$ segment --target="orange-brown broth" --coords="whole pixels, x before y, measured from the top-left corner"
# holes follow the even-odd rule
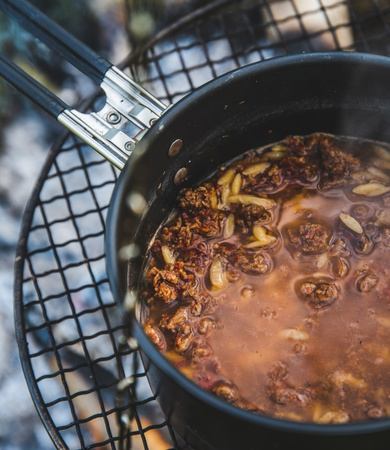
[[[272,268],[267,274],[255,275],[241,272],[238,279],[229,280],[223,289],[217,290],[210,286],[208,269],[198,279],[198,285],[212,297],[216,305],[210,310],[205,309],[205,316],[215,320],[215,328],[202,335],[196,332],[197,317],[190,323],[196,337],[207,343],[211,356],[194,360],[190,355],[190,350],[176,353],[171,333],[165,330],[166,356],[197,383],[220,394],[214,387],[223,383],[232,388],[237,396],[221,394],[231,403],[268,415],[295,420],[324,423],[336,423],[387,417],[390,413],[390,354],[388,344],[390,340],[390,293],[389,289],[390,247],[378,244],[369,246],[363,253],[356,252],[350,244],[350,257],[343,258],[347,273],[337,274],[335,259],[326,250],[303,252],[292,244],[287,229],[296,229],[305,222],[320,224],[329,230],[328,248],[341,236],[340,214],[365,210],[366,218],[360,220],[364,225],[378,222],[377,211],[386,209],[383,195],[372,197],[354,195],[351,191],[352,186],[367,182],[360,180],[324,191],[317,190],[317,180],[310,185],[295,184],[291,189],[263,195],[278,202],[271,212],[271,221],[265,226],[278,240],[270,254],[272,259]],[[299,291],[302,281],[336,281],[339,295],[332,305],[317,309]],[[162,313],[172,317],[181,304],[179,300],[169,304],[160,304],[148,296],[149,305],[146,323],[160,330]],[[360,292],[357,282],[365,273],[375,273],[379,281],[367,292]],[[218,243],[243,240],[235,235],[228,238],[219,235],[203,240],[209,251]],[[364,144],[354,143],[363,159],[367,159]],[[291,393],[291,397],[272,393],[280,386]]]
[[[376,316],[390,317],[388,302],[379,299],[377,291],[364,294],[358,292],[354,284],[354,276],[362,264],[372,264],[384,279],[389,277],[385,263],[390,254],[376,249],[367,261],[356,257],[350,260],[349,276],[339,281],[342,299],[329,307],[316,313],[297,297],[295,283],[303,278],[319,277],[333,279],[329,262],[322,270],[316,266],[318,255],[311,255],[296,259],[284,246],[274,256],[274,271],[265,277],[244,275],[240,281],[227,287],[224,293],[226,301],[221,302],[214,316],[218,322],[224,324],[223,328],[212,334],[209,341],[214,353],[218,355],[223,374],[237,386],[243,397],[273,413],[285,415],[285,405],[275,405],[266,393],[267,375],[275,361],[285,361],[289,368],[288,385],[294,387],[313,387],[327,397],[311,406],[323,411],[342,408],[359,414],[360,401],[364,401],[367,395],[375,399],[379,396],[387,409],[390,405],[390,400],[379,392],[382,388],[389,392],[389,378],[386,374],[390,368],[390,358],[383,359],[383,354],[388,355],[387,345],[390,341],[390,328],[378,327]],[[336,371],[343,371],[366,383],[367,387],[344,399],[336,386],[327,386],[330,378]],[[328,217],[313,216],[331,224],[338,218],[337,211],[344,209],[347,203],[345,198],[327,200]],[[306,332],[310,337],[306,340],[285,339],[279,335],[286,329],[296,329]],[[310,408],[302,410],[299,404],[291,409],[290,418],[299,417],[310,420],[315,412]],[[321,204],[315,196],[304,202],[303,216]],[[294,213],[283,212],[276,230],[282,234],[283,224],[294,218]],[[295,351],[295,346],[301,342],[308,348],[303,355]],[[311,326],[306,320],[310,317],[319,324]],[[246,297],[244,288],[251,288],[252,295]],[[336,213],[331,214],[330,201]],[[371,385],[375,378],[375,390]]]

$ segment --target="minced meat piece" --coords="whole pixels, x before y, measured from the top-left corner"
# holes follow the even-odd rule
[[[390,230],[389,228],[385,228],[381,230],[380,237],[380,243],[382,243],[385,247],[390,248]]]
[[[207,250],[207,248],[203,248],[199,245],[200,246],[190,248],[182,252],[181,255],[182,261],[184,262],[184,266],[186,270],[193,271],[200,274],[203,273],[211,258],[210,254]]]
[[[268,170],[267,176],[269,177],[269,184],[271,184],[273,186],[280,186],[282,182],[282,178],[281,171],[279,167],[275,165],[272,165]]]
[[[186,322],[189,320],[190,313],[190,309],[191,308],[182,306],[176,312],[172,317],[167,316],[166,314],[163,314],[162,323],[159,325],[173,332],[177,332],[180,327]]]
[[[364,275],[357,281],[357,287],[360,292],[365,293],[366,293],[372,290],[377,284],[379,280],[379,277],[373,273],[368,273]]]
[[[197,283],[196,278],[194,274],[186,270],[183,262],[176,262],[173,266],[174,272],[178,275],[179,279],[179,284],[181,291],[180,293],[182,298],[189,297],[194,297],[197,292]]]
[[[300,136],[289,136],[286,138],[286,142],[289,148],[295,155],[302,156],[314,153],[317,151],[318,144],[319,140],[322,135],[317,133],[312,135],[302,137]]]
[[[348,274],[349,268],[347,264],[343,259],[339,257],[335,257],[332,261],[332,271],[335,276],[339,278],[343,278],[344,277]]]
[[[210,347],[206,345],[201,345],[194,347],[191,352],[192,361],[196,363],[197,363],[209,357],[212,353]]]
[[[372,223],[368,223],[364,228],[365,233],[369,241],[370,239],[374,244],[379,243],[380,243],[382,239],[387,233],[390,238],[390,234],[388,234],[389,230],[382,235],[382,230],[378,227]],[[385,246],[389,246],[385,243],[384,244]]]
[[[305,185],[310,184],[317,180],[318,176],[318,169],[316,166],[301,158],[292,157],[284,158],[281,164],[281,169],[282,179],[290,183],[299,182]]]
[[[152,283],[154,288],[154,292],[156,297],[161,300],[165,303],[170,303],[174,301],[178,298],[178,277],[172,272],[168,270],[159,270],[154,266],[149,272],[149,278]]]
[[[346,243],[343,239],[339,238],[336,242],[329,247],[329,255],[333,257],[341,257],[346,258],[350,257],[351,253]]]
[[[371,239],[364,233],[356,233],[346,227],[341,227],[341,231],[343,235],[350,243],[350,244],[357,254],[364,254],[369,253],[372,247],[373,243]]]
[[[299,157],[288,155],[283,158],[276,164],[271,165],[269,169],[257,176],[250,178],[244,188],[245,193],[255,195],[260,195],[264,193],[270,194],[292,183],[298,183],[301,185],[310,185],[318,179],[318,168],[315,164],[304,157]]]
[[[321,161],[321,180],[320,184],[322,189],[327,189],[341,185],[344,181],[348,181],[352,173],[356,172],[360,167],[360,163],[357,158],[341,150],[336,146],[334,141],[327,136],[321,139],[319,144]]]
[[[366,414],[368,418],[373,419],[379,419],[386,418],[387,416],[386,410],[387,409],[376,406],[371,406],[366,410]]]
[[[267,392],[270,397],[275,403],[284,405],[292,401],[296,402],[304,406],[310,403],[313,393],[309,390],[300,388],[296,389],[288,386],[285,380],[288,378],[289,374],[288,368],[286,364],[280,361],[273,364],[271,372],[268,375],[270,379],[268,386]]]
[[[254,223],[263,224],[267,224],[270,220],[270,213],[262,206],[252,204],[248,205],[239,205],[235,211],[235,222],[237,226],[244,228],[248,228],[252,227]]]
[[[225,215],[219,211],[211,210],[206,210],[196,215],[189,215],[185,212],[182,213],[182,217],[185,225],[188,226],[192,233],[197,234],[201,236],[210,237],[218,235],[221,233],[221,225],[223,218],[224,220]]]
[[[160,242],[164,243],[168,243],[172,248],[176,248],[180,249],[189,247],[193,244],[194,238],[193,232],[188,224],[185,225],[180,217],[175,224],[171,226],[163,228],[158,240],[155,241],[155,244]]]
[[[311,390],[302,388],[295,389],[287,386],[283,383],[272,383],[268,389],[268,394],[275,403],[280,405],[284,405],[291,402],[294,402],[302,406],[307,406],[311,401],[313,396],[313,392]]]
[[[357,235],[353,241],[352,240],[352,244],[357,252],[358,253],[369,253],[370,249],[371,249],[372,243],[371,241],[366,234],[362,233],[362,234]]]
[[[203,335],[205,335],[216,328],[216,324],[215,320],[208,317],[203,317],[199,322],[198,328],[198,332]]]
[[[301,155],[306,155],[307,153],[307,149],[305,145],[303,137],[299,136],[288,136],[286,139],[286,144],[287,142],[289,148],[294,154]]]
[[[184,262],[179,262],[169,266],[169,270],[167,269],[160,270],[154,267],[149,271],[149,279],[153,286],[155,297],[161,300],[165,303],[172,303],[180,297],[183,298],[195,296],[197,291],[197,288],[195,276],[184,269]]]
[[[305,224],[300,227],[299,233],[303,251],[308,252],[316,252],[321,251],[327,249],[330,235],[330,232],[322,226],[318,224]]]
[[[327,250],[330,237],[330,232],[320,224],[312,224],[309,223],[301,225],[297,231],[288,228],[288,232],[291,242],[301,247],[302,251],[307,253],[320,252]]]
[[[221,383],[219,384],[213,388],[213,392],[220,398],[222,398],[230,403],[235,402],[233,401],[237,400],[238,396],[237,390],[233,385],[225,383]]]
[[[303,282],[300,287],[300,292],[303,297],[308,300],[311,305],[316,309],[321,309],[325,307],[329,306],[335,302],[338,297],[338,290],[337,286],[335,282],[320,282],[316,283],[312,282]]]
[[[271,371],[268,375],[272,381],[280,381],[284,380],[288,377],[289,373],[288,368],[286,364],[280,361],[274,363]]]
[[[243,193],[251,195],[261,195],[265,193],[269,193],[275,191],[282,183],[282,178],[280,174],[280,170],[278,166],[272,164],[272,166],[256,176],[252,176],[247,179],[246,183],[243,187]]]
[[[178,202],[180,208],[184,211],[188,213],[199,213],[200,210],[208,210],[212,208],[211,196],[215,194],[215,189],[210,185],[205,186],[201,186],[193,189],[190,188],[184,189],[180,192]]]
[[[165,351],[167,347],[167,345],[165,337],[161,330],[153,325],[147,324],[144,328],[145,332],[148,337],[160,351]]]
[[[178,353],[182,354],[188,350],[194,338],[194,335],[190,324],[186,323],[184,323],[180,327],[176,336],[175,343],[175,348]]]
[[[256,275],[260,275],[268,273],[270,271],[272,264],[270,257],[266,254],[261,252],[257,252],[253,253],[246,250],[242,248],[238,248],[229,255],[229,260],[235,268],[239,269],[245,273]]]

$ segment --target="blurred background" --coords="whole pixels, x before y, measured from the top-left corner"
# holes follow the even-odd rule
[[[84,194],[92,193],[98,218],[104,217],[115,177],[109,164],[101,165],[100,160],[77,142],[64,142],[64,131],[60,125],[11,88],[0,77],[0,449],[5,450],[53,449],[53,445],[33,405],[20,364],[14,328],[14,265],[20,230],[27,218],[33,225],[29,234],[29,253],[26,264],[24,286],[22,311],[26,311],[28,334],[27,344],[37,379],[32,384],[42,389],[43,400],[70,448],[113,448],[114,437],[110,436],[109,420],[114,414],[112,403],[116,379],[103,365],[108,361],[113,367],[119,356],[100,337],[112,338],[111,325],[115,333],[120,329],[106,278],[102,248],[103,233],[92,220]],[[390,0],[55,0],[30,0],[33,4],[100,54],[115,64],[132,61],[135,54],[141,57],[130,71],[167,104],[175,102],[199,85],[227,71],[252,62],[293,53],[327,50],[360,51],[390,55]],[[0,12],[0,53],[10,58],[73,107],[86,104],[96,96],[97,88],[92,82]],[[164,418],[154,418],[155,410],[149,407],[137,424],[142,436],[141,449],[188,448],[169,437],[155,436],[146,444],[153,431],[165,429]],[[59,224],[65,225],[59,232],[58,255],[62,249],[64,261],[53,260],[52,249],[41,234],[44,212],[48,217],[47,234],[55,235]],[[145,376],[139,373],[142,406],[154,405],[154,400],[147,391]],[[68,281],[71,292],[64,292],[54,276],[60,274]],[[101,181],[85,186],[85,177],[91,178],[96,168]],[[53,270],[33,268],[35,260],[44,265],[60,265]],[[69,226],[68,221],[80,234],[76,239],[67,237]],[[80,245],[85,252],[94,251],[91,261],[78,253]],[[96,389],[101,404],[89,400]],[[87,385],[91,375],[96,375],[95,385]],[[82,336],[73,330],[82,323]],[[57,299],[69,309],[58,309]],[[106,442],[88,447],[85,442]],[[74,304],[76,309],[70,313],[68,302]],[[42,310],[51,315],[47,321],[42,315]],[[73,390],[64,394],[61,383],[66,387]],[[98,237],[90,247],[84,243]],[[26,205],[33,205],[25,216]],[[42,262],[39,258],[46,253],[47,258]],[[82,235],[84,226],[90,234]],[[74,207],[70,218],[67,209]],[[47,341],[49,335],[57,345]],[[98,421],[103,417],[106,421],[103,425]],[[90,271],[82,272],[86,264]],[[37,292],[43,297],[36,301]]]
[[[53,449],[53,444],[42,424],[33,404],[21,369],[14,331],[13,304],[13,270],[16,248],[24,210],[50,148],[56,141],[62,130],[60,125],[11,88],[0,77],[0,343],[0,448],[7,450]],[[124,3],[114,0],[80,0],[76,1],[60,0],[43,0],[32,2],[86,43],[105,56],[117,61],[128,53],[129,42],[126,30]],[[45,46],[41,44],[28,33],[0,13],[0,52],[12,59],[71,105],[76,105],[86,96],[90,95],[97,87],[51,54]]]
[[[51,147],[55,146],[64,129],[59,124],[14,90],[0,77],[0,343],[0,449],[7,450],[53,449],[53,444],[39,418],[29,394],[20,364],[14,329],[13,292],[15,251],[26,205]],[[50,17],[111,62],[118,64],[127,56],[133,46],[141,45],[160,29],[197,3],[189,0],[55,0],[32,0],[31,2]],[[70,105],[76,107],[81,101],[90,97],[96,92],[96,87],[90,80],[53,53],[44,45],[0,12],[0,53],[11,59]]]

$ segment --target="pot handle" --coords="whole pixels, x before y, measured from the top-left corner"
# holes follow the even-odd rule
[[[0,9],[8,16],[18,21],[22,27],[26,29],[98,84],[106,94],[106,103],[100,111],[85,114],[73,109],[4,57],[0,57],[0,74],[12,85],[37,104],[117,167],[122,169],[135,145],[153,124],[167,109],[165,105],[107,60],[100,56],[69,33],[28,2],[24,0],[0,0]]]

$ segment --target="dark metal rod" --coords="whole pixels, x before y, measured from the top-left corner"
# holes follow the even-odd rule
[[[52,50],[61,55],[80,71],[99,84],[101,83],[107,70],[112,67],[111,63],[99,55],[46,16],[45,14],[25,0],[0,0],[0,8],[6,15],[15,20],[25,29],[29,31],[41,41],[48,45]]]
[[[11,61],[1,55],[0,56],[0,75],[19,91],[30,99],[49,114],[55,118],[66,109],[70,107],[54,94],[43,86],[33,78],[26,73]]]

